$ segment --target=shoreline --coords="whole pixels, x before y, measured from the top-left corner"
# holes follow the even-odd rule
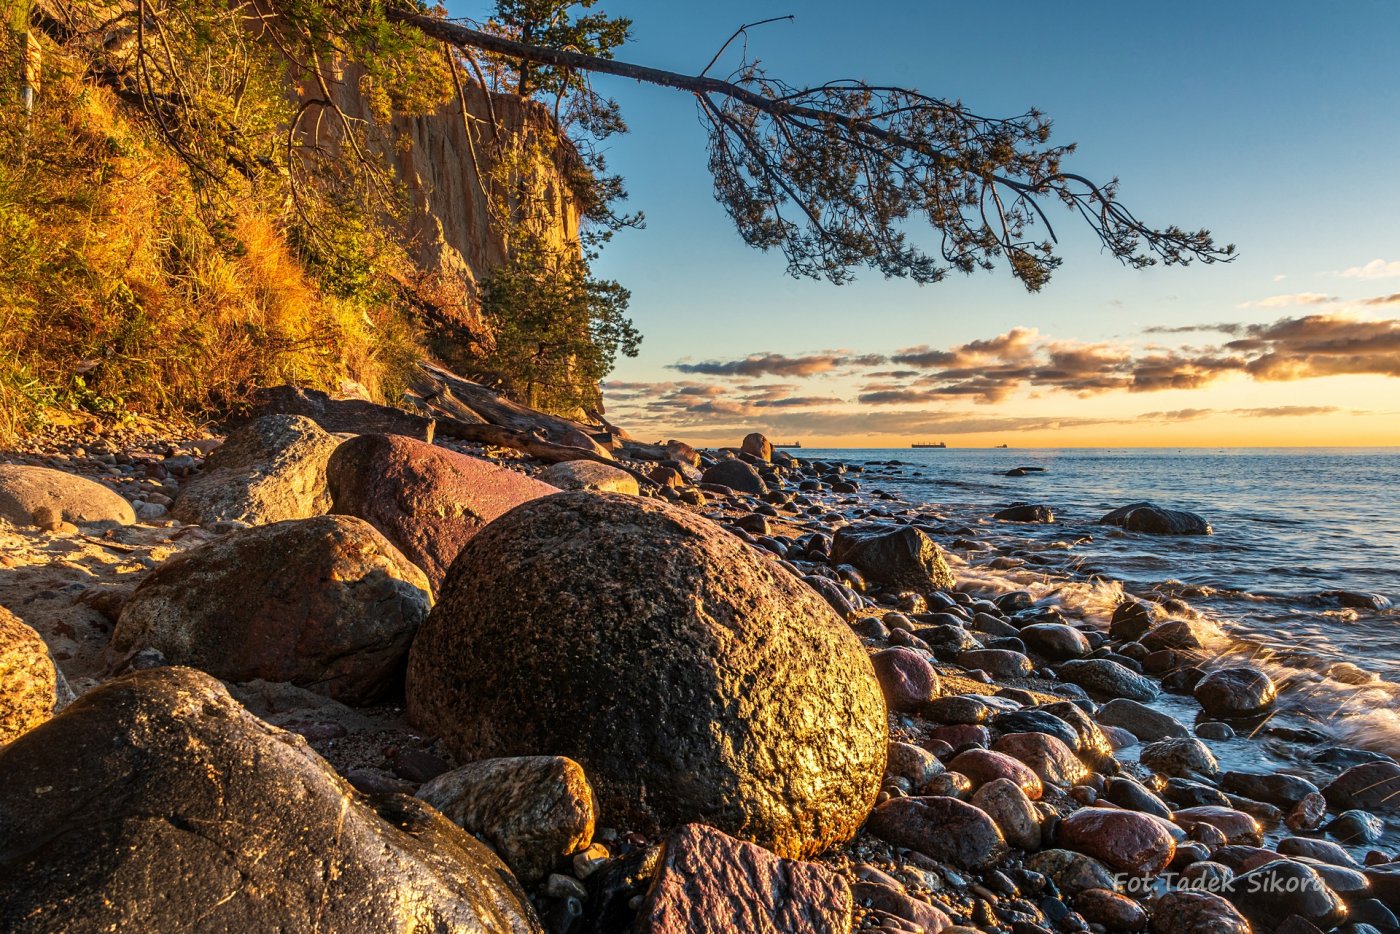
[[[657,496],[711,519],[814,585],[871,654],[888,703],[892,761],[877,802],[877,814],[899,799],[953,798],[978,811],[976,789],[1034,772],[1037,846],[992,857],[926,851],[953,844],[912,840],[891,819],[871,821],[851,842],[814,859],[844,878],[854,895],[853,929],[932,929],[927,907],[977,929],[1073,930],[1080,921],[1128,931],[1161,909],[1160,886],[1144,906],[1111,890],[1125,888],[1080,859],[1061,864],[1044,854],[1095,851],[1105,866],[1115,857],[1090,839],[1075,841],[1076,812],[1146,814],[1152,823],[1106,832],[1109,839],[1171,824],[1171,842],[1171,870],[1209,863],[1231,873],[1269,867],[1256,848],[1292,837],[1283,819],[1307,802],[1316,810],[1321,787],[1349,768],[1379,759],[1275,722],[1275,704],[1261,717],[1225,718],[1258,736],[1232,739],[1216,719],[1203,733],[1182,719],[1196,702],[1181,672],[1220,658],[1197,614],[1181,601],[1125,603],[1121,584],[1101,583],[1091,602],[1065,607],[1053,601],[1066,582],[1043,581],[1028,592],[1012,568],[981,568],[962,558],[978,551],[940,551],[958,586],[917,592],[865,582],[871,571],[831,561],[831,541],[841,527],[875,524],[924,529],[940,544],[978,538],[973,529],[948,527],[936,504],[906,502],[876,487],[880,478],[860,466],[809,458],[803,449],[792,472],[760,457],[737,455],[776,480],[781,492],[754,496],[706,482],[664,488]],[[96,535],[65,529],[5,532],[12,559],[0,572],[12,580],[34,570],[14,611],[44,635],[61,667],[74,667],[73,686],[80,695],[104,680],[94,653],[131,592],[115,579],[144,572],[227,531],[175,524],[150,509],[147,523]],[[236,689],[233,696],[271,723],[297,732],[360,791],[372,794],[412,791],[458,762],[441,744],[409,727],[399,706],[352,708],[264,682]],[[142,503],[158,505],[199,475],[213,439],[147,437],[62,459],[41,457],[48,466],[125,476],[120,467],[140,464]],[[1072,714],[1071,705],[1099,717],[1115,693],[1129,701],[1135,681],[1090,680],[1101,689],[1072,688],[1063,667],[1081,657],[1109,661],[1134,675],[1144,668],[1158,696],[1146,699],[1147,714],[1119,704],[1134,729]],[[1260,781],[1210,775],[1210,748],[1225,751],[1225,770],[1264,763],[1266,774],[1287,766],[1299,781],[1272,803],[1239,792],[1246,786],[1260,794]],[[1389,862],[1397,841],[1388,833],[1348,845],[1341,854],[1358,866]],[[663,838],[637,839],[624,827],[607,839],[613,863],[646,851]],[[1049,732],[999,729],[1015,716],[1059,703],[1060,722],[1038,721]],[[900,696],[922,667],[935,673],[934,687],[920,700]],[[579,896],[531,892],[542,916]],[[526,476],[544,472],[522,456],[489,460]],[[1328,765],[1289,759],[1309,749],[1335,750]],[[1004,740],[1018,735],[1050,736],[1031,751]],[[480,457],[491,453],[480,445],[441,443],[437,446]],[[1136,640],[1175,621],[1151,650]],[[1150,817],[1155,802],[1170,813],[1193,812],[1185,819]],[[1332,875],[1323,874],[1351,901],[1366,901]],[[702,452],[713,466],[739,451]],[[1338,907],[1330,903],[1314,924],[1331,919]],[[970,779],[953,760],[980,771]],[[73,633],[72,610],[86,613]],[[1320,831],[1305,830],[1305,839],[1325,839]],[[34,613],[45,598],[58,604]],[[1150,752],[1151,770],[1137,761]]]

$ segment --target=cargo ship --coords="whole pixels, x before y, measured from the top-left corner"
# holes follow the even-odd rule
[[[773,448],[801,449],[803,445],[799,442],[792,442],[790,443],[774,443]]]
[[[914,443],[910,446],[913,448],[925,448],[944,449],[948,447],[945,442],[938,442],[934,443],[926,442]]]

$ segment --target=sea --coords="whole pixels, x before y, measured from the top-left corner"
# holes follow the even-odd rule
[[[1341,742],[1400,757],[1400,449],[806,449],[788,452],[805,459],[863,465],[862,492],[886,491],[950,531],[940,543],[947,547],[961,528],[995,547],[984,552],[950,551],[962,580],[993,590],[1025,589],[1071,616],[1103,624],[1124,594],[1183,601],[1174,615],[1193,615],[1217,623],[1219,634],[1207,648],[1223,661],[1240,660],[1265,668],[1285,687],[1277,721],[1322,733]],[[1115,507],[1141,501],[1200,514],[1214,527],[1210,536],[1160,536],[1122,531],[1097,521]],[[1055,521],[1043,525],[993,521],[992,514],[1017,502],[1051,506]],[[1378,595],[1391,605],[1383,608],[1344,605],[1333,591]],[[1189,699],[1164,697],[1161,705],[1189,723],[1199,711]],[[1006,476],[1016,467],[1044,468],[1021,477]]]

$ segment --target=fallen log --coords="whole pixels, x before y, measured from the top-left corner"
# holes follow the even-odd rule
[[[441,417],[436,424],[440,436],[457,440],[493,445],[517,450],[534,458],[552,463],[581,460],[587,460],[610,465],[631,474],[642,486],[659,487],[657,483],[640,471],[617,462],[610,457],[585,448],[554,443],[529,433],[498,425],[469,423]]]

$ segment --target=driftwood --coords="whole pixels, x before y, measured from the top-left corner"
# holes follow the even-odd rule
[[[509,400],[482,385],[465,379],[435,364],[419,362],[419,379],[414,380],[414,387],[427,406],[459,420],[471,422],[472,417],[462,418],[458,413],[464,410],[471,413],[485,423],[528,433],[537,432],[556,442],[576,431],[592,436],[601,432],[598,426],[590,426],[565,418],[537,411]]]

